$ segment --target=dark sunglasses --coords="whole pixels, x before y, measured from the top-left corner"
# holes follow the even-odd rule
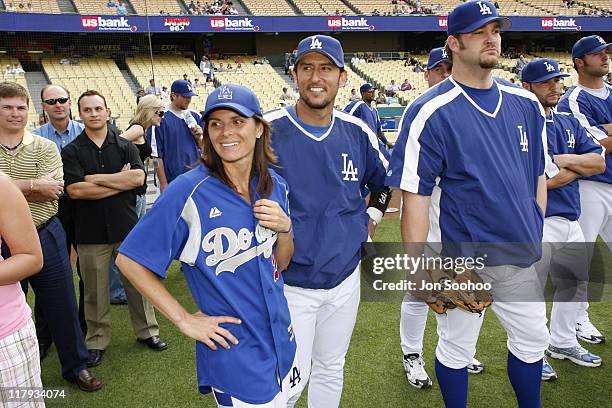
[[[61,97],[63,98],[58,98],[48,99],[43,101],[44,103],[50,105],[54,105],[58,102],[61,104],[65,104],[68,100],[69,102],[69,98],[67,98]]]
[[[161,118],[163,118],[165,113],[164,111],[156,111],[155,113]]]

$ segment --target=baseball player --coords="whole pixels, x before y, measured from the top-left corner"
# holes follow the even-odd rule
[[[364,83],[360,88],[361,100],[352,101],[344,108],[344,112],[348,113],[363,120],[368,126],[378,137],[385,147],[389,149],[393,148],[393,143],[387,140],[383,131],[380,117],[376,107],[370,105],[375,99],[376,88],[370,83]]]
[[[557,113],[552,110],[556,105],[562,93],[562,78],[570,75],[560,73],[557,62],[552,59],[544,58],[531,61],[523,69],[521,75],[523,87],[535,94],[544,108],[547,119],[547,133],[549,150],[559,170],[556,176],[547,180],[548,196],[546,214],[543,231],[543,242],[554,244],[544,246],[542,258],[535,267],[544,280],[552,266],[551,274],[555,287],[555,297],[551,313],[550,328],[551,335],[550,344],[546,353],[550,357],[569,360],[579,365],[589,367],[598,367],[601,363],[602,359],[581,347],[576,339],[575,324],[579,306],[578,297],[585,298],[587,278],[580,281],[580,276],[587,276],[588,260],[583,233],[577,220],[580,213],[580,198],[577,178],[591,176],[605,171],[605,163],[602,146],[592,139],[576,119],[566,113]],[[542,371],[542,380],[551,380],[557,378],[556,372],[545,359]],[[568,268],[575,274],[577,279],[571,282],[573,287],[566,287],[568,278],[561,276],[560,267]],[[563,297],[562,291],[572,289],[577,292],[574,299]]]
[[[289,196],[295,241],[295,253],[289,266],[284,273],[285,291],[294,325],[303,385],[310,379],[308,403],[311,408],[331,408],[339,406],[342,390],[344,361],[356,319],[360,295],[359,260],[361,243],[366,241],[368,236],[368,214],[361,190],[366,185],[371,192],[369,212],[380,221],[388,203],[388,198],[381,203],[376,192],[383,191],[387,163],[386,152],[380,150],[376,134],[361,120],[333,108],[338,89],[344,85],[347,78],[341,44],[334,37],[315,35],[304,39],[298,44],[296,61],[292,72],[299,89],[300,98],[296,105],[268,112],[265,117],[273,126],[273,147],[279,158],[279,174],[287,180],[292,189]],[[299,394],[288,403],[293,407]]]
[[[176,178],[162,194],[153,207],[132,231],[121,247],[117,262],[120,269],[148,299],[186,335],[195,339],[199,391],[203,393],[213,392],[219,407],[245,407],[278,408],[285,407],[287,398],[299,388],[301,379],[296,356],[296,343],[286,299],[283,294],[283,280],[279,272],[287,266],[293,251],[291,220],[288,215],[288,184],[268,166],[274,163],[274,155],[270,148],[270,125],[263,120],[260,105],[254,93],[247,88],[236,85],[225,85],[216,89],[207,99],[204,115],[204,135],[202,163],[192,170]],[[158,278],[164,279],[172,259],[180,260],[192,294],[200,310],[194,314],[187,312],[165,288]]]
[[[508,334],[508,374],[520,408],[539,407],[542,361],[549,337],[546,321],[546,308],[538,289],[539,281],[533,264],[540,258],[543,218],[546,202],[545,164],[551,167],[550,174],[554,175],[553,165],[546,153],[546,137],[544,112],[536,97],[529,92],[493,78],[491,72],[499,60],[501,49],[500,31],[510,26],[510,20],[499,16],[493,4],[485,0],[460,4],[448,16],[447,55],[453,64],[451,76],[415,100],[404,113],[398,141],[394,150],[387,179],[388,186],[403,189],[402,236],[410,255],[420,256],[428,236],[430,198],[438,176],[441,189],[439,222],[444,255],[452,257],[465,256],[461,248],[474,248],[486,267],[478,272],[484,281],[492,285],[494,296],[499,296],[491,307]],[[437,316],[439,341],[436,349],[435,370],[446,407],[467,407],[467,366],[472,362],[483,316],[456,308]],[[481,247],[486,251],[496,243],[523,243],[517,251],[507,244],[504,252],[482,253],[476,245],[462,245],[470,242],[487,243]],[[508,291],[525,299],[505,298],[499,300]]]
[[[431,387],[432,381],[424,368],[423,349],[423,341],[429,307],[422,301],[407,293],[401,305],[400,332],[401,347],[403,354],[403,364],[409,384],[417,388],[423,389]],[[424,75],[429,87],[433,87],[447,78],[451,73],[452,65],[443,46],[430,50],[427,66]],[[441,242],[439,222],[439,212],[440,188],[436,185],[433,189],[429,211],[430,226],[427,241],[434,246]],[[484,365],[474,357],[471,363],[467,367],[468,373],[477,374],[484,371]]]
[[[606,169],[604,173],[584,178],[579,180],[581,214],[578,220],[587,243],[595,243],[599,234],[612,250],[612,158],[608,155],[612,148],[612,90],[612,86],[603,80],[609,69],[609,53],[612,49],[612,45],[599,36],[593,35],[581,39],[574,44],[572,51],[574,67],[578,73],[578,85],[572,87],[563,95],[558,105],[558,111],[571,113],[599,142],[606,150]],[[575,326],[577,336],[584,341],[591,343],[604,343],[605,337],[590,321],[588,313],[588,302],[581,303]]]

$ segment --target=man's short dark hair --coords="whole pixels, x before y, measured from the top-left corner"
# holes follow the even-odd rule
[[[0,98],[22,97],[26,99],[26,103],[29,107],[29,97],[26,89],[22,86],[16,83],[12,82],[0,82]]]
[[[90,96],[97,96],[101,97],[104,103],[105,108],[108,108],[105,97],[97,91],[95,90],[89,90],[87,91],[86,91],[80,95],[77,101],[78,110],[80,111],[80,103],[82,98]]]

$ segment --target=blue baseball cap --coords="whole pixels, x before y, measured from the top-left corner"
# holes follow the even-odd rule
[[[447,30],[448,35],[453,35],[463,33],[469,33],[490,23],[495,21],[499,22],[501,30],[507,29],[511,27],[511,22],[509,18],[498,16],[497,9],[491,2],[480,0],[478,1],[468,1],[458,6],[449,14]]]
[[[601,36],[595,35],[584,37],[575,43],[572,49],[572,59],[599,52],[604,49],[612,50],[612,44],[605,41]]]
[[[558,64],[554,59],[548,58],[539,58],[531,61],[522,68],[521,77],[522,82],[531,83],[537,83],[544,82],[552,78],[559,77],[569,77],[569,74],[560,73]]]
[[[297,65],[297,63],[301,57],[309,53],[319,53],[324,55],[330,59],[339,69],[344,69],[344,55],[342,47],[339,41],[329,36],[321,35],[314,35],[304,39],[299,42],[297,50],[297,56],[295,64]]]
[[[444,61],[449,62],[448,56],[444,47],[433,48],[430,52],[427,65],[427,70],[430,70],[434,68],[439,64]]]
[[[370,91],[370,90],[375,89],[374,85],[370,83],[366,83],[362,85],[361,85],[360,89],[359,87],[360,93],[364,93]]]
[[[208,96],[203,116],[205,120],[213,110],[224,108],[234,111],[244,117],[263,116],[261,110],[260,104],[258,99],[254,92],[245,86],[233,84],[226,84],[217,88]]]
[[[172,83],[171,88],[171,92],[178,94],[185,97],[193,96],[197,96],[197,94],[193,92],[193,89],[191,85],[188,81],[184,80],[177,80]]]

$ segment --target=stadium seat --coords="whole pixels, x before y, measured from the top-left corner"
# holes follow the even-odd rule
[[[21,65],[18,59],[11,57],[2,56],[0,59],[0,82],[14,82],[24,87],[28,92],[29,98],[28,121],[27,129],[31,130],[38,127],[38,115],[35,108],[32,97],[29,92],[26,79],[24,74],[5,74],[5,67],[8,65],[14,66],[16,64]]]

